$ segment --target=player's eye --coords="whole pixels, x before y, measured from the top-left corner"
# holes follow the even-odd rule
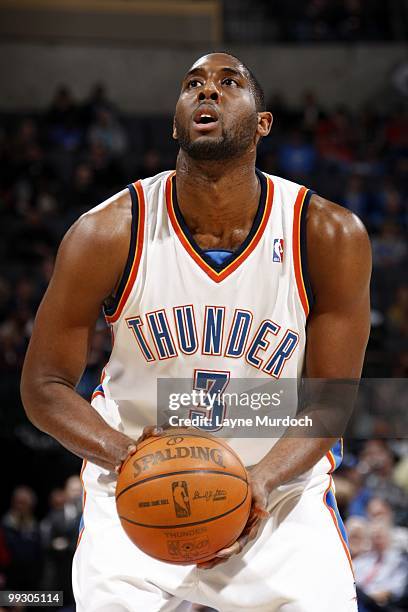
[[[232,86],[238,87],[238,82],[234,79],[230,77],[226,77],[228,78],[223,79],[222,83],[223,85]]]
[[[197,79],[192,79],[187,82],[187,87],[190,88],[195,88],[201,85],[201,82]]]

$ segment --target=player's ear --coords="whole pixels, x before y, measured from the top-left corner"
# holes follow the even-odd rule
[[[258,123],[257,132],[260,137],[264,137],[268,135],[271,129],[273,121],[273,114],[267,111],[263,112],[258,112]]]
[[[173,119],[173,129],[172,136],[174,140],[178,140],[177,132],[175,123],[175,119]]]

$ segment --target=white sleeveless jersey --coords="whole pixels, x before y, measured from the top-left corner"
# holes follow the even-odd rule
[[[222,265],[217,265],[196,244],[184,222],[177,203],[175,172],[165,172],[131,185],[133,223],[128,261],[114,302],[104,313],[111,328],[113,341],[111,357],[103,372],[101,383],[94,393],[95,406],[110,425],[137,439],[144,425],[156,423],[157,379],[191,379],[191,388],[208,388],[208,379],[226,391],[229,381],[236,379],[299,379],[303,370],[306,338],[305,327],[312,297],[307,278],[305,233],[307,208],[311,194],[309,190],[292,182],[256,171],[261,185],[260,203],[251,231],[241,247]],[[252,439],[229,436],[228,441],[248,466],[260,461],[276,440],[265,438]],[[319,462],[319,471],[331,471],[339,461],[339,445]]]

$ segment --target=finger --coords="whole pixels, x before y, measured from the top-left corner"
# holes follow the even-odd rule
[[[163,432],[163,428],[159,426],[155,425],[153,426],[145,426],[143,429],[142,433],[138,439],[136,444],[139,444],[147,438],[161,435]]]
[[[253,507],[253,511],[256,515],[258,517],[262,519],[266,519],[269,518],[270,514],[269,513],[263,504],[262,505],[257,503],[255,503]]]
[[[127,452],[126,456],[123,461],[116,465],[114,469],[117,474],[118,474],[122,471],[123,466],[130,456],[131,456],[136,452],[137,448],[136,443],[132,444],[130,444],[127,448]]]
[[[258,533],[261,522],[259,518],[252,526],[245,529],[235,543],[230,546],[217,552],[216,555],[217,558],[228,558],[235,554],[239,554],[247,544],[250,541],[254,540]]]
[[[224,563],[229,559],[227,558],[215,558],[208,561],[202,563],[198,563],[197,566],[198,569],[211,569],[216,566],[220,564]]]
[[[218,558],[227,558],[235,554],[239,553],[241,549],[240,544],[238,539],[235,543],[230,546],[217,552],[215,556]]]
[[[250,529],[255,523],[260,521],[261,520],[258,514],[251,512],[251,513],[245,526],[243,530],[244,533],[246,531],[244,530]]]

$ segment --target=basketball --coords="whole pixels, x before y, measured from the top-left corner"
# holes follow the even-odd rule
[[[180,564],[190,564],[210,559],[217,551],[230,545],[238,538],[247,521],[251,504],[251,494],[246,469],[234,451],[223,441],[205,433],[197,433],[184,430],[172,431],[159,437],[149,438],[138,445],[138,450],[126,460],[119,476],[116,489],[116,502],[119,518],[126,533],[135,545],[152,557],[169,563]]]

